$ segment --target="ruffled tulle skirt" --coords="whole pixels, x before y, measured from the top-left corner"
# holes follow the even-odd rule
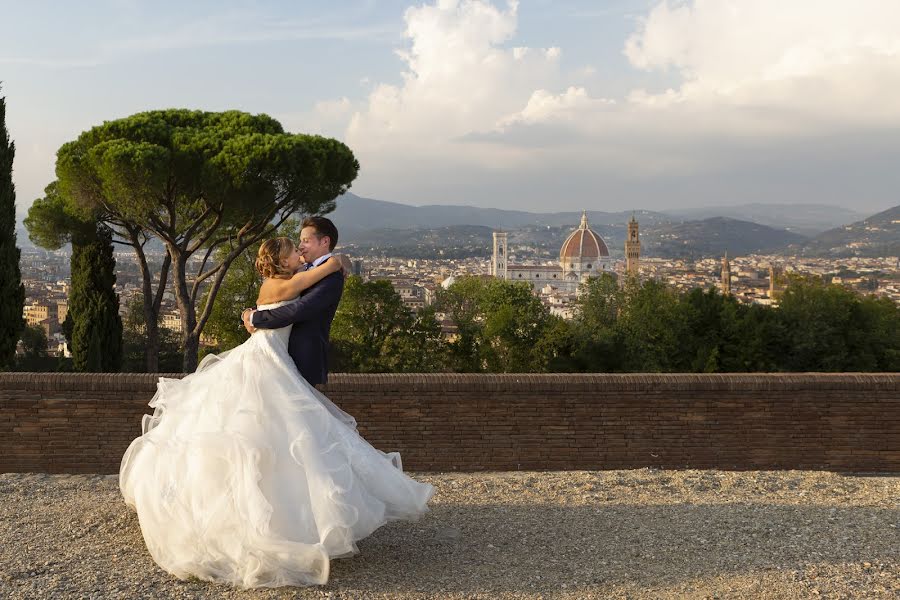
[[[272,337],[256,334],[242,346],[221,355],[206,357],[197,371],[181,380],[161,378],[151,405],[155,413],[144,417],[143,435],[133,441],[122,459],[119,484],[126,503],[136,510],[148,551],[162,568],[180,578],[194,577],[248,587],[324,584],[328,579],[330,558],[349,556],[359,551],[355,543],[391,520],[415,520],[425,512],[435,488],[404,475],[399,454],[376,450],[357,433],[355,420],[302,379],[285,351]]]

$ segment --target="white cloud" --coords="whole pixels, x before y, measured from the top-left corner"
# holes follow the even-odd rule
[[[695,0],[692,4],[663,2],[653,9],[627,42],[624,52],[634,66],[643,69],[676,69],[684,80],[679,89],[656,94],[637,91],[630,97],[633,101],[662,107],[677,103],[724,107],[754,107],[773,112],[787,110],[786,125],[790,126],[799,110],[811,119],[831,119],[873,123],[900,119],[900,6],[892,0],[857,0],[853,2],[810,0],[783,2],[776,0]]]
[[[485,0],[439,0],[406,10],[406,46],[399,54],[405,65],[401,85],[377,84],[361,108],[350,119],[345,138],[363,163],[360,185],[368,192],[408,200],[447,200],[461,189],[478,196],[480,183],[503,173],[512,194],[525,199],[536,186],[524,182],[542,177],[550,183],[564,171],[585,182],[579,190],[584,194],[603,189],[610,180],[630,182],[639,197],[641,187],[659,189],[668,181],[690,188],[700,202],[710,202],[702,178],[737,172],[733,180],[765,178],[770,167],[784,179],[783,162],[794,161],[805,179],[779,186],[780,193],[816,194],[819,188],[807,178],[823,163],[821,140],[828,140],[828,165],[859,160],[857,140],[843,145],[840,136],[900,126],[900,4],[892,0],[827,1],[823,0],[702,0],[657,3],[636,25],[623,50],[634,68],[677,74],[680,82],[668,90],[635,89],[618,100],[592,96],[583,69],[564,71],[559,58],[566,48],[529,48],[516,43],[518,3],[511,1],[499,6]],[[822,175],[822,187],[834,175]],[[882,136],[880,147],[893,144]],[[495,198],[495,189],[481,194]]]
[[[348,119],[360,106],[345,96],[335,100],[328,100],[317,102],[311,111],[290,113],[282,113],[274,115],[281,123],[286,131],[316,134],[339,138],[343,137]]]
[[[523,110],[498,121],[498,128],[502,130],[512,125],[542,123],[554,120],[564,120],[573,121],[584,117],[585,113],[615,104],[615,100],[603,98],[599,99],[592,99],[584,87],[568,87],[564,93],[556,95],[544,89],[537,90],[532,94]]]
[[[315,108],[316,113],[331,118],[339,118],[347,116],[352,109],[352,103],[347,97],[343,97],[337,100],[323,101],[316,103]]]
[[[449,157],[453,160],[478,161],[478,148],[462,149],[459,139],[472,132],[493,128],[499,119],[522,109],[529,96],[536,90],[536,80],[552,88],[559,83],[559,48],[508,48],[504,45],[511,40],[516,30],[518,3],[511,0],[502,8],[477,0],[440,0],[434,4],[410,8],[405,12],[407,47],[397,53],[407,66],[402,75],[403,85],[379,84],[369,95],[365,109],[356,113],[349,124],[347,139],[352,148],[371,162],[396,158],[396,152],[413,154],[419,160],[425,157]]]

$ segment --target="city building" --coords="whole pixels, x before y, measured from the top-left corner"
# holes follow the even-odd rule
[[[413,311],[423,308],[427,304],[425,296],[425,292],[424,288],[409,280],[390,280],[391,284],[405,306]]]
[[[548,285],[563,292],[577,292],[579,285],[589,277],[598,275],[605,271],[612,271],[612,264],[607,246],[601,237],[590,229],[586,213],[583,212],[580,225],[567,238],[561,246],[558,264],[532,265],[508,264],[508,233],[499,231],[494,233],[491,275],[511,281],[524,281],[529,283],[535,291],[540,291]]]
[[[628,231],[625,244],[626,267],[625,271],[628,276],[639,277],[640,246],[639,233],[639,227],[633,213],[631,220],[628,224]]]
[[[721,290],[723,295],[731,295],[731,269],[729,260],[726,252],[722,259],[721,276]]]
[[[68,298],[62,299],[56,301],[57,307],[57,318],[60,323],[62,323],[66,320],[68,311]]]
[[[48,304],[35,302],[24,306],[23,315],[28,326],[35,326],[39,325],[44,321],[48,319],[50,315],[50,308]]]

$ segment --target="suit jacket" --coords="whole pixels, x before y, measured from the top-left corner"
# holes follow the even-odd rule
[[[276,329],[293,324],[288,350],[302,376],[312,385],[327,383],[328,367],[328,351],[330,327],[342,295],[344,280],[342,272],[338,271],[327,276],[312,287],[304,291],[298,301],[275,309],[256,311],[251,318],[253,326],[260,329]]]

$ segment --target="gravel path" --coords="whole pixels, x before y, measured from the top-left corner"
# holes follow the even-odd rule
[[[645,469],[630,471],[453,473],[416,475],[438,487],[430,513],[417,523],[391,523],[359,543],[361,555],[332,561],[331,580],[325,587],[244,590],[198,581],[180,581],[159,570],[146,551],[135,515],[122,503],[115,477],[0,473],[0,598],[234,598],[431,599],[576,598],[900,598],[900,476],[848,476],[825,472],[760,472],[668,471]]]

